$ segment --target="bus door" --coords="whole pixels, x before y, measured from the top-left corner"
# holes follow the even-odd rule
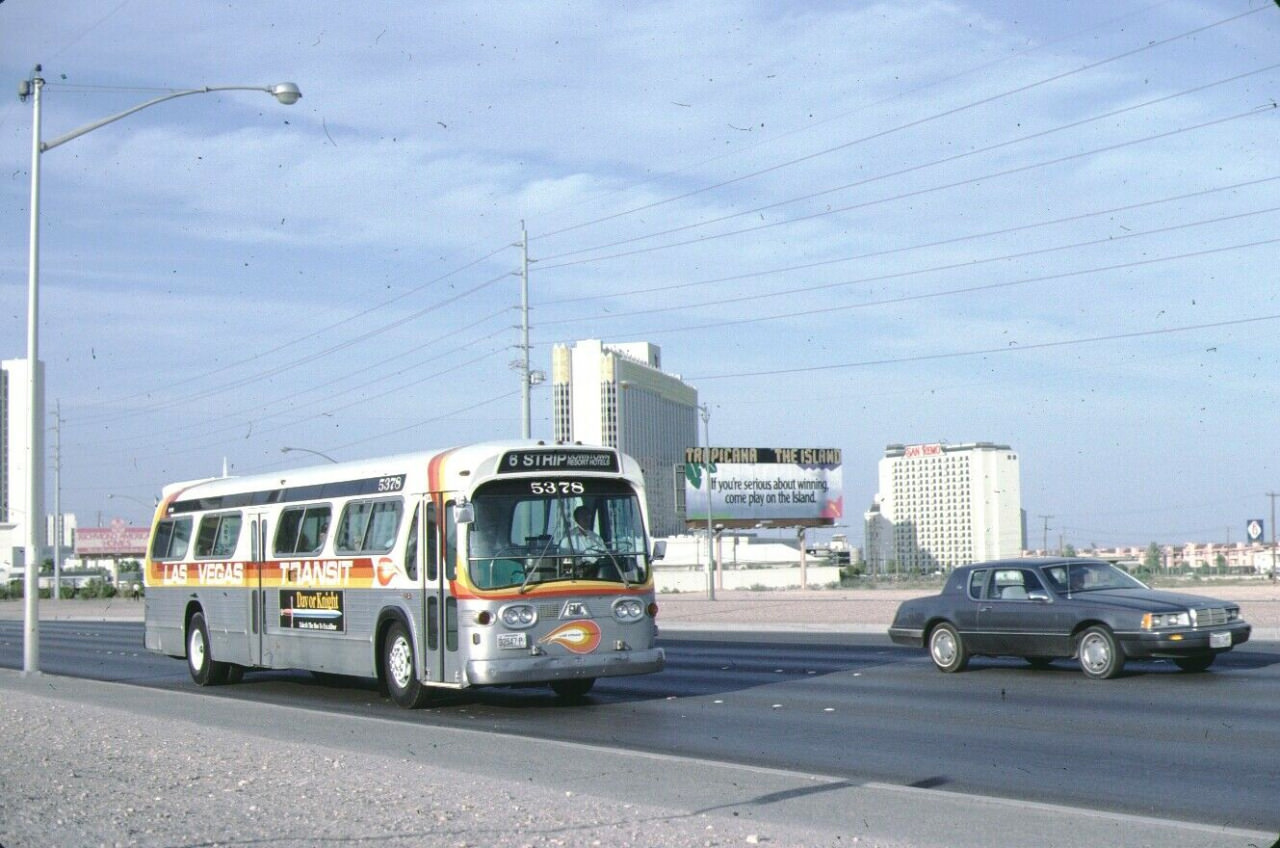
[[[437,493],[426,497],[422,506],[426,518],[423,525],[424,551],[422,574],[423,590],[422,666],[424,679],[435,683],[456,684],[463,682],[458,647],[458,614],[456,598],[452,594],[452,582],[456,577],[457,547],[457,527],[454,514],[454,502]]]
[[[254,665],[262,665],[262,655],[263,635],[265,628],[265,599],[263,583],[263,574],[269,555],[269,526],[268,513],[264,511],[250,511],[248,515],[251,537],[251,557],[253,572],[247,580],[249,610],[248,644],[249,664]]]

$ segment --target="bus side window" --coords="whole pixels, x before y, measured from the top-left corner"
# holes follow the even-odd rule
[[[410,526],[405,550],[404,569],[407,576],[412,580],[418,580],[418,566],[417,562],[419,523],[419,508],[415,506],[415,511]]]
[[[162,520],[157,526],[151,549],[151,557],[156,560],[165,560],[180,559],[185,556],[190,540],[192,523],[190,518]]]
[[[402,511],[402,503],[400,499],[376,501],[353,501],[345,507],[338,526],[335,548],[337,553],[358,553],[367,552],[386,553],[393,547]]]
[[[331,516],[331,508],[327,505],[317,506],[288,508],[282,511],[273,545],[274,553],[278,555],[312,554],[319,553],[324,544]]]
[[[201,520],[197,537],[195,553],[197,557],[230,557],[235,551],[241,525],[241,516],[238,512],[218,515],[206,515]]]
[[[433,582],[438,579],[438,527],[435,503],[428,503],[426,508],[427,580]]]

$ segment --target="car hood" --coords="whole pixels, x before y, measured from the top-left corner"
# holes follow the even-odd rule
[[[1114,590],[1085,591],[1072,593],[1070,598],[1077,601],[1105,604],[1109,606],[1138,610],[1156,612],[1194,608],[1239,606],[1234,603],[1196,595],[1154,590],[1118,589]]]

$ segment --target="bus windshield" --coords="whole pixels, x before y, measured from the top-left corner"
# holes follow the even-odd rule
[[[527,590],[531,585],[563,580],[597,580],[632,585],[648,580],[648,560],[642,511],[636,494],[623,480],[559,479],[499,481],[479,489],[472,498],[475,517],[469,532],[469,572],[472,583],[481,590],[517,586]]]

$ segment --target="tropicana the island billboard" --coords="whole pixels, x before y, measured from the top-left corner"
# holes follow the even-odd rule
[[[684,466],[686,523],[692,526],[708,521],[708,497],[710,501],[710,521],[726,527],[752,527],[762,524],[793,526],[827,526],[835,524],[842,516],[842,460],[840,448],[768,448],[698,447],[686,449]]]

